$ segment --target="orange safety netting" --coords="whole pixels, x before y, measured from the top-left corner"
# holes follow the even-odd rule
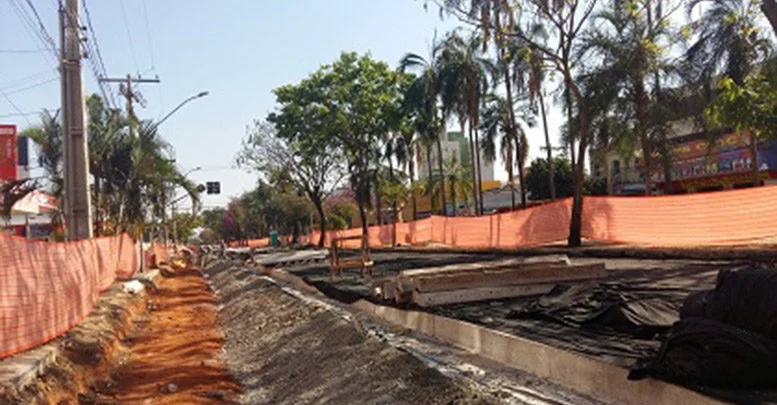
[[[584,202],[583,221],[583,235],[587,238],[607,242],[675,246],[726,244],[742,244],[777,236],[777,186],[769,186],[746,189],[685,195],[650,197],[587,197]]]
[[[583,208],[582,233],[584,238],[603,242],[677,246],[747,243],[777,236],[777,186],[688,195],[647,197],[585,197]],[[479,248],[512,248],[542,245],[567,240],[572,203],[570,199],[518,211],[478,217],[434,217],[397,224],[397,244],[418,244],[432,242],[454,247]],[[392,225],[368,227],[369,244],[374,247],[390,245],[392,241]],[[361,234],[361,227],[346,230],[327,232],[324,246],[329,246],[332,237],[357,236]],[[269,239],[245,241],[244,246],[263,247],[269,245]],[[317,244],[321,233],[315,230],[307,238],[308,243]],[[345,247],[356,248],[361,244],[359,240],[343,241]]]
[[[49,341],[73,327],[88,314],[96,303],[100,293],[111,285],[117,277],[126,278],[131,277],[139,267],[139,249],[129,236],[123,235],[66,243],[53,243],[30,241],[16,237],[0,235],[0,359]]]

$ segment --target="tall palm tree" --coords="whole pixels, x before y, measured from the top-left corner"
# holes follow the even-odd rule
[[[720,74],[730,77],[736,84],[742,86],[746,77],[753,69],[756,63],[769,49],[769,43],[759,32],[757,20],[759,15],[758,0],[690,0],[686,6],[689,18],[701,3],[707,5],[698,19],[692,21],[694,40],[685,54],[695,79],[699,81],[707,81]]]
[[[492,94],[486,96],[486,102],[481,122],[481,127],[483,135],[483,150],[484,156],[487,160],[492,161],[496,160],[497,149],[499,150],[501,158],[504,160],[509,179],[508,183],[511,191],[511,209],[516,209],[516,203],[514,181],[514,169],[516,161],[514,157],[516,153],[516,144],[514,136],[514,132],[511,127],[512,123],[509,111],[510,107],[505,98]]]
[[[441,98],[442,84],[440,74],[440,57],[443,49],[440,43],[435,41],[428,60],[419,55],[411,53],[406,54],[400,62],[400,71],[415,70],[419,73],[410,85],[406,92],[405,103],[415,111],[425,145],[431,146],[432,143],[436,144],[438,159],[438,171],[440,181],[444,181],[442,139],[445,135],[445,124],[447,115],[450,111],[449,105],[442,105]],[[441,212],[445,215],[446,198],[445,193],[441,193]],[[431,157],[427,146],[427,162]],[[429,181],[432,182],[431,172]]]
[[[628,122],[642,152],[642,166],[646,194],[652,194],[653,186],[652,176],[660,144],[665,141],[659,135],[666,133],[658,128],[664,126],[654,120],[654,114],[656,99],[650,90],[650,81],[663,70],[662,53],[665,49],[659,41],[660,27],[654,27],[649,17],[652,13],[651,0],[643,0],[626,4],[616,2],[598,15],[597,19],[601,23],[586,39],[582,52],[592,51],[604,61],[600,67],[587,77],[589,94],[599,94],[598,101],[592,102],[592,111],[605,112],[605,108],[597,108],[619,99],[615,107],[621,109],[621,117],[624,122]]]
[[[454,31],[444,40],[444,50],[442,60],[442,79],[445,84],[443,88],[446,93],[443,98],[451,100],[456,109],[462,134],[466,134],[465,129],[465,123],[469,120],[469,142],[472,172],[472,181],[477,187],[473,187],[473,198],[476,208],[482,196],[482,176],[479,170],[480,148],[477,139],[477,133],[483,96],[489,88],[489,73],[494,70],[493,63],[483,56],[482,50],[484,42],[483,37],[475,33],[465,38]]]
[[[470,180],[471,168],[459,162],[456,156],[451,156],[446,162],[446,174],[448,182],[450,185],[450,195],[453,206],[453,215],[456,216],[458,209],[458,199],[460,198],[464,200],[466,206],[470,207],[469,197],[472,193],[472,189],[474,188],[474,183]]]
[[[415,160],[418,154],[420,143],[417,133],[411,125],[403,125],[398,133],[394,134],[395,140],[395,155],[399,164],[404,166],[410,182],[411,200],[412,206],[413,220],[417,220],[417,200],[415,192]]]

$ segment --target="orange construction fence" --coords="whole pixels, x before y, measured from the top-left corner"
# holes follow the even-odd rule
[[[0,234],[0,359],[49,341],[69,330],[87,316],[97,302],[100,292],[108,288],[116,279],[132,277],[139,267],[139,248],[127,234],[68,243],[53,243],[32,241]]]
[[[777,236],[777,186],[686,195],[643,197],[584,197],[581,235],[587,239],[611,243],[625,243],[645,245],[681,246],[749,243]],[[478,217],[434,217],[397,224],[397,243],[406,244],[438,243],[454,247],[477,248],[511,248],[543,245],[567,240],[572,204],[571,198],[523,210]],[[392,239],[392,225],[368,227],[369,244],[374,247],[391,245]],[[361,227],[346,230],[327,232],[324,245],[329,246],[332,237],[343,237],[361,235]],[[243,241],[244,246],[263,247],[268,245],[269,239]],[[314,231],[306,239],[311,244],[318,244],[320,232]],[[345,241],[345,247],[357,248],[360,241]]]

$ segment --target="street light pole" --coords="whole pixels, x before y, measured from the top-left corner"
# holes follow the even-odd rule
[[[207,91],[203,91],[199,93],[188,98],[183,101],[172,110],[156,123],[156,128],[160,125],[181,108],[186,104],[193,100],[207,96],[210,93]]]

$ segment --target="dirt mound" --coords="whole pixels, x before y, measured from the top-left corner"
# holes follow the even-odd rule
[[[226,353],[229,370],[243,383],[244,395],[241,402],[247,404],[451,404],[494,404],[498,402],[490,397],[423,365],[419,360],[357,330],[351,322],[329,311],[291,296],[253,271],[218,261],[210,266],[207,272],[223,306],[220,312],[222,325],[226,333]]]

